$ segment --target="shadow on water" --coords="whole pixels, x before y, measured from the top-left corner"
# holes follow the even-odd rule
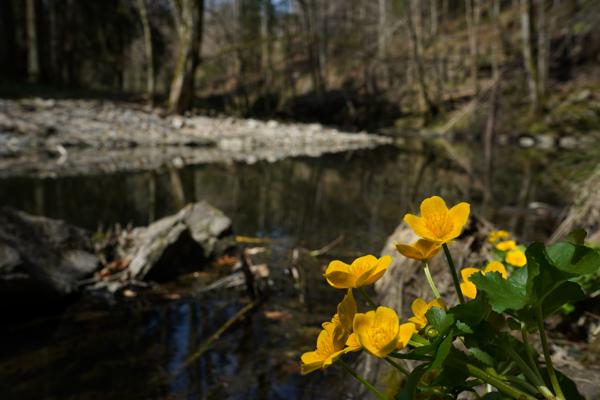
[[[297,358],[314,344],[320,322],[327,319],[342,294],[327,287],[320,276],[330,257],[349,259],[363,253],[377,253],[404,213],[415,209],[422,197],[440,193],[451,202],[472,198],[476,210],[482,192],[476,181],[446,161],[432,162],[421,153],[400,152],[397,148],[383,147],[376,150],[334,154],[318,158],[295,158],[272,163],[262,162],[251,165],[231,163],[188,167],[178,171],[51,179],[13,178],[0,181],[0,204],[64,220],[94,230],[118,224],[142,225],[176,211],[184,201],[207,200],[231,217],[238,235],[267,237],[274,240],[267,257],[273,288],[267,303],[222,336],[211,350],[185,368],[181,368],[188,356],[243,305],[243,297],[231,290],[201,294],[188,287],[180,299],[168,300],[153,293],[115,303],[84,297],[58,316],[34,320],[3,328],[0,350],[0,391],[2,399],[73,399],[136,398],[279,399],[352,398],[341,390],[339,373],[334,369],[301,378]],[[523,189],[524,182],[537,182],[524,175],[510,152],[498,180],[500,189],[494,204],[519,204],[524,189],[528,199],[562,206],[558,189],[542,183]],[[292,250],[299,245],[313,250],[344,234],[342,243],[323,259],[301,260],[307,283],[300,293],[288,271]],[[551,228],[553,221],[524,232],[531,239]],[[508,229],[506,217],[498,212],[492,218]],[[274,310],[286,318],[272,318]]]

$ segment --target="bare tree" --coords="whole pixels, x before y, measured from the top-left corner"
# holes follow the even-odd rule
[[[137,5],[143,29],[144,41],[144,47],[146,59],[146,87],[148,100],[151,106],[154,102],[155,84],[154,61],[152,39],[152,34],[148,16],[148,12],[146,4],[146,0],[137,0]]]
[[[26,0],[26,15],[27,37],[27,74],[29,82],[33,83],[38,82],[40,75],[37,32],[36,21],[36,13],[35,0]]]
[[[527,81],[532,109],[535,113],[539,110],[540,104],[540,96],[538,72],[534,55],[534,42],[535,32],[532,19],[533,13],[533,9],[532,0],[520,0],[521,29],[523,57],[524,61],[527,78]]]
[[[204,0],[170,0],[171,7],[175,22],[178,39],[178,48],[174,74],[171,83],[168,105],[169,112],[174,113],[180,113],[189,109],[192,103],[194,90],[194,76],[199,60],[202,40],[203,26]]]

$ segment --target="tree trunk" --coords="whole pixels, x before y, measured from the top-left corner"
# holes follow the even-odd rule
[[[532,18],[532,0],[520,0],[521,10],[520,8],[521,17],[522,45],[524,64],[526,72],[530,100],[532,109],[535,113],[539,110],[540,100],[539,83],[536,62],[534,55],[534,30]]]
[[[537,12],[537,50],[538,48],[537,57],[537,61],[539,85],[539,93],[541,98],[545,97],[547,86],[549,67],[550,44],[549,33],[550,33],[547,18],[546,5],[544,0],[535,0]]]
[[[39,65],[39,57],[37,43],[36,11],[35,6],[35,0],[26,0],[26,14],[27,36],[27,72],[28,82],[35,83],[39,81],[40,72]]]
[[[494,81],[498,81],[499,73],[500,57],[502,46],[501,38],[500,21],[500,5],[501,0],[492,0],[491,9],[491,15],[493,27],[493,32],[494,38],[492,41],[492,74]]]
[[[470,70],[473,83],[474,92],[476,95],[479,91],[478,72],[478,55],[477,30],[479,22],[481,9],[479,0],[465,0],[465,13],[468,30],[468,34],[470,54]]]
[[[378,59],[381,66],[381,79],[385,82],[385,86],[388,87],[388,77],[387,54],[387,0],[378,0]]]
[[[144,47],[147,65],[146,68],[146,87],[148,100],[151,107],[154,103],[155,83],[154,63],[151,28],[149,21],[146,0],[137,0],[137,4],[143,28],[144,42]]]
[[[418,33],[420,32],[415,25],[415,19],[421,22],[420,14],[421,12],[419,0],[406,0],[405,4],[408,33],[411,49],[413,66],[416,76],[419,90],[419,94],[422,111],[426,121],[427,121],[437,114],[437,107],[432,101],[429,95],[425,76],[425,72],[421,58],[422,38]]]
[[[204,0],[182,0],[180,10],[175,1],[171,1],[177,27],[178,37],[179,43],[174,75],[171,84],[168,105],[168,109],[170,113],[181,113],[189,109],[192,104],[194,88],[194,77],[197,66],[199,62],[199,54],[202,40],[203,22]]]

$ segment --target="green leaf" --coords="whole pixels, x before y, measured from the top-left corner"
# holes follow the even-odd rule
[[[487,318],[491,310],[490,306],[485,299],[479,297],[476,299],[456,306],[448,310],[447,313],[454,315],[454,318],[463,322],[471,326],[476,326],[483,320]]]
[[[546,296],[542,304],[542,308],[544,317],[548,316],[569,302],[574,302],[586,298],[585,294],[579,284],[567,280]]]
[[[577,245],[565,242],[561,242],[547,247],[547,254],[555,267],[564,272],[574,276],[589,274],[596,272],[600,267],[600,253],[596,250],[590,248],[583,245]]]
[[[472,275],[470,279],[477,287],[477,289],[485,293],[489,301],[489,303],[493,311],[501,313],[507,310],[519,310],[527,304],[526,287],[525,275],[522,268],[517,270],[507,279],[503,279],[499,273],[495,272],[491,272],[484,275],[480,273]]]
[[[453,315],[448,313],[444,310],[440,308],[436,307],[432,307],[427,311],[426,316],[428,323],[434,327],[438,330],[440,335],[444,335],[454,323],[454,319]]]
[[[444,339],[437,348],[434,360],[431,365],[429,369],[436,369],[441,367],[446,359],[450,351],[452,344],[454,338],[451,331]]]
[[[494,360],[492,356],[491,356],[486,352],[476,347],[472,347],[468,349],[468,351],[471,355],[479,361],[486,365],[490,366],[494,366]]]
[[[527,296],[530,304],[534,305],[539,303],[550,292],[557,288],[560,284],[572,276],[556,268],[547,253],[544,245],[540,243],[533,243],[526,250],[528,277],[527,278]],[[554,250],[554,258],[556,262],[565,263],[570,251],[567,247],[561,246],[558,250]]]
[[[456,322],[456,326],[458,330],[465,334],[470,334],[474,333],[473,329],[467,324],[459,320]]]

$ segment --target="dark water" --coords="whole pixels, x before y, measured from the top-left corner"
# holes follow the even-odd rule
[[[471,176],[451,162],[437,159],[428,150],[407,152],[389,146],[373,150],[330,155],[319,158],[299,158],[270,163],[194,166],[179,171],[55,179],[14,178],[0,181],[0,204],[62,219],[93,230],[118,224],[142,225],[178,210],[181,190],[185,201],[207,200],[233,218],[236,234],[274,239],[266,257],[273,285],[268,301],[248,317],[225,333],[210,351],[183,368],[185,361],[200,344],[247,303],[242,293],[232,289],[202,294],[194,290],[196,283],[173,284],[160,290],[179,292],[180,298],[151,294],[116,302],[84,298],[66,308],[62,314],[2,326],[0,353],[0,399],[197,399],[283,399],[352,398],[344,392],[340,372],[333,370],[300,377],[297,357],[314,345],[320,322],[329,318],[342,294],[326,286],[320,275],[328,259],[301,258],[302,267],[306,276],[305,287],[299,288],[288,272],[293,248],[300,246],[313,250],[344,234],[342,243],[327,256],[348,259],[364,253],[376,253],[407,211],[415,210],[422,198],[436,193],[452,202],[471,200],[475,211],[481,211],[483,198],[482,173],[476,165]],[[538,174],[520,151],[504,149],[498,158],[488,215],[504,228],[515,229],[529,240],[549,232],[556,222],[551,213],[569,200],[560,186],[548,184],[549,174]],[[547,205],[542,214],[519,211],[533,200]]]

